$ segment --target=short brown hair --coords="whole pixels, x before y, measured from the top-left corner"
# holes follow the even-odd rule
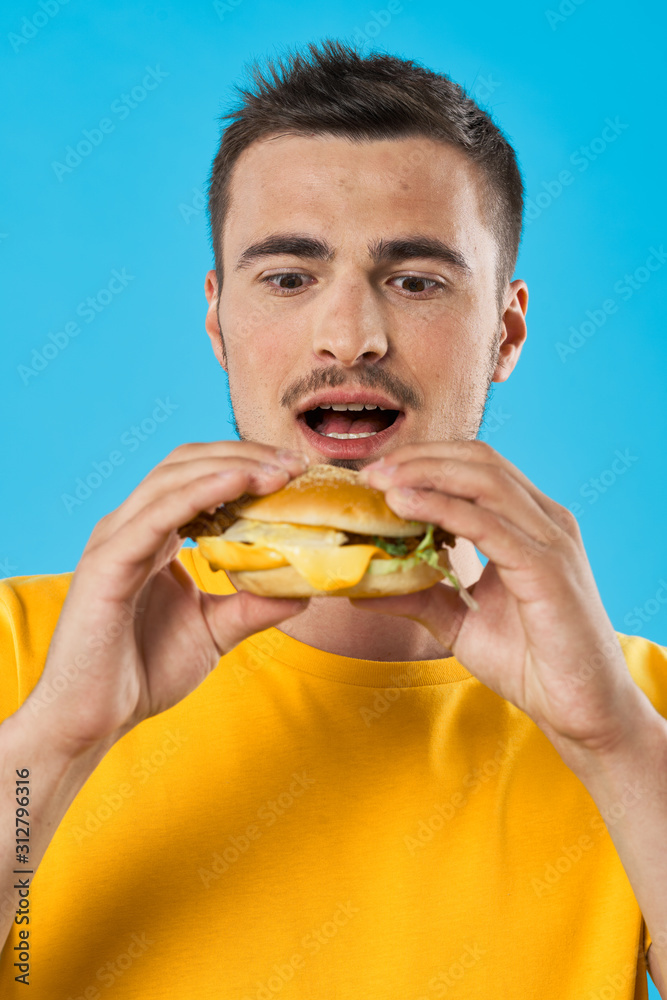
[[[220,145],[211,170],[208,201],[211,238],[219,286],[223,281],[222,240],[224,223],[229,204],[229,184],[232,170],[241,153],[254,141],[274,133],[298,135],[327,134],[360,141],[396,139],[419,136],[444,141],[462,150],[481,170],[484,186],[485,206],[498,247],[497,287],[499,301],[515,269],[521,237],[524,188],[515,152],[499,127],[458,84],[445,75],[434,73],[412,61],[380,53],[361,55],[355,46],[327,38],[320,46],[310,42],[306,50],[288,54],[285,58],[266,62],[264,68],[256,62],[250,67],[251,85],[245,88],[236,86],[241,101],[221,118],[223,129]]]

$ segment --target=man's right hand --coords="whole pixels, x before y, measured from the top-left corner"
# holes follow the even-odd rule
[[[176,530],[200,512],[247,494],[262,495],[275,491],[306,469],[307,461],[255,442],[218,442],[180,446],[150,473],[125,502],[96,525],[72,579],[39,682],[20,708],[0,726],[0,946],[7,938],[17,906],[14,869],[17,865],[15,844],[16,774],[30,773],[30,868],[35,873],[57,827],[78,792],[113,744],[139,722],[176,704],[201,683],[223,655],[248,636],[276,624],[302,611],[308,601],[259,597],[245,592],[222,597],[201,592],[176,557],[183,541]]]
[[[294,616],[305,608],[308,601],[261,597],[245,592],[222,597],[201,592],[176,557],[183,541],[176,530],[200,512],[247,494],[260,496],[277,490],[307,468],[307,459],[253,442],[194,443],[179,447],[150,472],[125,502],[96,525],[74,574],[53,638],[41,679],[17,715],[35,719],[43,740],[56,751],[73,757],[96,746],[107,748],[136,724],[177,704],[203,681],[223,655],[248,636]]]

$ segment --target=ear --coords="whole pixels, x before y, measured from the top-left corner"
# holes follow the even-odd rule
[[[497,363],[492,382],[502,382],[508,379],[518,361],[523,346],[527,336],[527,328],[525,317],[528,305],[528,291],[526,283],[518,278],[510,283],[505,300],[506,304],[502,319],[500,343]]]
[[[205,328],[208,334],[215,355],[222,368],[227,372],[227,362],[222,334],[220,328],[218,317],[219,294],[218,289],[217,275],[215,270],[209,270],[206,275],[205,284],[205,293],[208,305],[205,321]]]

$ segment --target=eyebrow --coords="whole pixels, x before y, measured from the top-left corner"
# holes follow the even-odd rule
[[[424,258],[432,259],[451,266],[465,274],[471,274],[471,268],[462,253],[439,238],[421,234],[414,234],[390,239],[379,238],[368,245],[369,256],[374,264],[391,263]],[[235,269],[240,270],[265,257],[277,255],[292,255],[307,259],[331,262],[335,257],[335,250],[328,242],[316,237],[295,233],[276,233],[246,247],[239,256]]]

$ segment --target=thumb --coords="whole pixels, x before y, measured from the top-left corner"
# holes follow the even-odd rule
[[[262,631],[302,612],[308,607],[309,598],[298,599],[276,598],[259,596],[243,590],[231,595],[215,595],[202,592],[202,611],[207,624],[221,656],[252,634]]]

